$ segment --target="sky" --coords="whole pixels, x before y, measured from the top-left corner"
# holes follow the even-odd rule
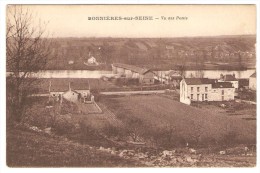
[[[27,8],[32,11],[36,19],[40,18],[43,21],[49,22],[47,28],[53,37],[178,37],[201,36],[235,35],[241,35],[256,34],[256,9],[255,5],[24,5],[24,8]],[[107,16],[111,17],[118,16],[124,17],[147,16],[152,16],[154,20],[88,20],[89,17],[99,17],[102,16]],[[167,20],[162,20],[162,16],[166,17]],[[168,20],[170,16],[171,19],[175,20]]]

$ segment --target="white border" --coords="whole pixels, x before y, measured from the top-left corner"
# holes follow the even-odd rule
[[[0,117],[0,173],[13,172],[25,173],[36,172],[54,172],[58,171],[67,172],[71,171],[84,172],[88,171],[94,172],[105,171],[117,173],[124,171],[125,172],[139,171],[145,172],[143,171],[155,172],[159,171],[170,172],[198,172],[205,173],[212,172],[210,173],[229,172],[242,172],[253,173],[260,172],[259,151],[259,135],[257,138],[257,167],[253,168],[159,168],[143,168],[139,169],[119,168],[121,169],[115,168],[46,168],[42,169],[38,168],[8,168],[6,165],[6,114],[6,92],[5,73],[6,69],[5,52],[6,54],[5,47],[6,47],[5,40],[5,19],[6,5],[9,4],[257,4],[257,43],[259,43],[259,14],[260,0],[216,0],[212,1],[206,0],[178,0],[174,1],[168,0],[112,0],[108,1],[104,0],[0,0],[0,65],[0,75],[1,79],[0,86],[0,95],[1,101],[0,108],[1,112]],[[259,134],[259,120],[257,117],[257,134]],[[257,106],[257,115],[259,115],[259,106]],[[257,57],[259,53],[259,45],[257,48]],[[260,86],[259,80],[257,80],[257,86]],[[257,59],[257,67],[259,67],[259,62]],[[257,101],[259,97],[259,93],[257,93]]]

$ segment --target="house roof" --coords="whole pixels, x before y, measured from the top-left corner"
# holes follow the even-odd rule
[[[212,86],[212,88],[234,88],[231,82],[216,82],[218,83],[213,83]]]
[[[53,92],[64,92],[69,90],[69,84],[71,89],[72,90],[87,90],[89,89],[89,85],[87,80],[77,79],[69,80],[71,79],[64,79],[58,78],[60,79],[50,79],[46,82],[48,82],[50,86],[50,91]]]
[[[215,80],[210,79],[206,78],[186,78],[184,79],[187,85],[197,85],[210,84],[214,83]]]
[[[139,67],[131,65],[118,63],[114,63],[113,66],[126,69],[133,71],[138,73],[143,74],[151,70],[148,69]]]
[[[252,77],[256,78],[256,73],[257,72],[253,73],[250,77]]]
[[[235,76],[229,74],[224,76],[224,81],[237,81],[239,80],[235,78]]]

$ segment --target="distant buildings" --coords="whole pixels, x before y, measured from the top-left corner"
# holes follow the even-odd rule
[[[85,61],[84,64],[90,66],[94,66],[99,65],[99,64],[96,59],[96,57],[95,59],[92,55],[87,61],[87,64]]]
[[[139,82],[145,84],[154,84],[154,76],[155,76],[154,72],[148,69],[135,66],[131,65],[118,63],[114,63],[113,65],[112,63],[112,70],[114,74],[117,74],[122,77],[130,78],[134,78],[139,79]]]
[[[68,63],[70,65],[74,64],[74,61],[73,60],[69,60]]]
[[[249,89],[254,90],[256,90],[256,72],[252,74],[249,78]]]
[[[181,80],[182,80],[182,77],[179,71],[170,70],[169,72],[165,74],[165,75],[168,80],[168,84],[172,84],[175,88],[179,88]]]
[[[192,101],[225,101],[234,100],[235,90],[232,83],[230,82],[218,82],[217,80],[205,78],[185,78],[187,79],[183,79],[180,83],[180,102],[190,105]]]

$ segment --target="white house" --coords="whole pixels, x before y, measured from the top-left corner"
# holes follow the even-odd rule
[[[249,89],[254,90],[256,90],[256,72],[250,76],[249,79]]]
[[[234,100],[235,88],[233,87],[231,82],[217,82],[216,80],[205,78],[185,78],[187,79],[183,79],[180,83],[180,102],[184,103],[189,105],[192,101],[223,101]]]
[[[50,79],[49,84],[49,90],[50,96],[54,98],[58,101],[62,101],[63,98],[70,101],[74,102],[78,101],[85,102],[89,100],[90,100],[91,96],[90,89],[88,81],[80,79],[75,79],[71,80],[67,79]]]
[[[90,64],[97,65],[98,63],[96,59],[96,57],[95,59],[92,55],[88,60],[88,64]]]

